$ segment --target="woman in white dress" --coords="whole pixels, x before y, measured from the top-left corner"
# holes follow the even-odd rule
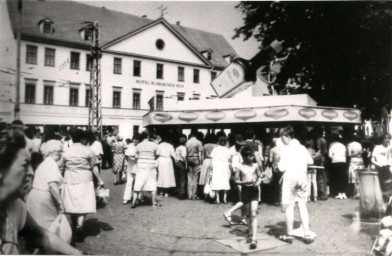
[[[61,212],[63,214],[64,208],[60,193],[60,187],[64,181],[58,166],[58,163],[61,158],[63,150],[63,146],[61,142],[57,140],[51,140],[45,143],[46,146],[41,150],[45,159],[38,167],[35,173],[33,183],[33,187],[27,198],[26,205],[27,203],[27,208],[31,215],[39,225],[47,229]]]
[[[227,203],[227,193],[230,188],[230,175],[231,177],[230,164],[231,153],[227,145],[227,137],[221,136],[218,140],[218,145],[213,149],[211,153],[212,175],[211,187],[216,193],[216,204],[220,204],[220,191],[223,191],[223,203]]]
[[[167,142],[167,138],[164,136],[162,136],[162,140],[158,147],[157,153],[158,157],[157,161],[158,171],[158,182],[157,187],[161,188],[161,195],[163,192],[165,197],[168,197],[168,190],[172,187],[176,187],[176,183],[173,164],[172,158],[173,160],[176,156],[175,151],[173,145]]]
[[[64,187],[62,195],[65,213],[71,214],[72,223],[76,231],[76,236],[81,234],[84,221],[87,214],[96,212],[96,204],[95,191],[93,181],[93,174],[97,177],[99,186],[103,186],[104,184],[96,166],[97,158],[90,148],[81,143],[86,143],[85,132],[77,128],[72,134],[73,145],[69,149],[64,152],[63,157],[64,166],[65,170],[64,175]]]

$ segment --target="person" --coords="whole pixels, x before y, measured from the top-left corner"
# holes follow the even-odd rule
[[[213,134],[209,133],[206,137],[204,141],[205,141],[205,143],[203,147],[203,160],[200,172],[199,183],[200,186],[205,186],[209,180],[210,174],[211,154],[212,150],[217,146],[216,143],[216,136]]]
[[[360,169],[364,168],[364,161],[362,156],[363,154],[363,150],[362,146],[359,142],[360,140],[358,135],[357,134],[353,134],[352,141],[347,145],[348,157],[350,158],[349,165],[349,182],[351,189],[350,188],[350,193],[353,198],[359,198],[359,194],[358,187],[359,183],[357,175],[357,171]]]
[[[136,165],[137,170],[135,178],[134,191],[134,195],[132,203],[130,208],[135,208],[136,206],[137,200],[141,191],[147,191],[151,193],[152,199],[152,207],[161,207],[161,204],[158,203],[156,199],[157,181],[157,175],[156,164],[158,145],[155,141],[155,137],[152,133],[148,134],[145,130],[140,135],[141,142],[136,146],[136,152],[135,157],[137,162]]]
[[[279,171],[278,164],[280,160],[280,149],[277,144],[282,141],[278,138],[273,138],[271,148],[269,151],[268,163],[272,170],[272,199],[273,203],[275,206],[279,206],[280,204],[281,190],[281,181],[282,173]]]
[[[312,158],[314,163],[314,165],[308,167],[307,178],[307,183],[308,181],[307,188],[307,201],[311,201],[312,200],[316,202],[318,197],[317,178],[317,174],[318,168],[315,168],[320,166],[321,160],[321,156],[318,151],[317,153],[314,149],[314,143],[313,139],[310,138],[305,141],[305,145],[308,152]]]
[[[97,136],[93,131],[89,130],[87,130],[86,133],[86,138],[89,146],[95,155],[97,159],[96,163],[99,173],[101,169],[102,158],[103,156],[103,149],[102,144],[98,139],[97,141]]]
[[[226,147],[227,141],[227,137],[219,137],[218,141],[218,145],[212,150],[211,155],[211,164],[212,174],[211,187],[216,193],[216,204],[220,204],[220,191],[223,191],[223,203],[227,203],[227,193],[230,189],[230,178],[231,174],[230,165],[231,154],[229,148]]]
[[[187,163],[186,159],[187,153],[185,145],[187,140],[186,135],[182,134],[179,139],[179,145],[176,147],[175,152],[176,155],[174,164],[175,166],[175,172],[177,188],[178,192],[178,196],[181,200],[186,198],[186,186],[187,172],[186,174],[187,167]]]
[[[25,126],[23,122],[24,121],[18,120],[14,120],[13,122],[12,120],[11,127],[12,129],[18,131],[24,135],[26,143],[26,150],[31,156],[31,154],[33,151],[33,144],[31,139],[26,136],[25,131]]]
[[[62,156],[63,146],[61,142],[57,140],[51,140],[46,143],[46,145],[43,151],[44,161],[40,164],[35,173],[31,192],[28,194],[26,202],[27,208],[31,215],[38,224],[44,228],[48,228],[56,218],[60,214],[64,212],[64,207],[60,192],[60,188],[63,182],[63,178],[58,165]]]
[[[388,201],[391,195],[392,177],[388,163],[387,156],[389,144],[391,140],[391,134],[385,134],[382,138],[382,143],[374,147],[372,154],[371,160],[372,166],[378,173],[379,178],[380,182],[380,186],[383,193],[384,201]]]
[[[76,129],[72,134],[73,143],[69,149],[64,152],[62,168],[64,169],[64,183],[62,193],[62,197],[64,205],[64,212],[71,215],[73,228],[74,228],[76,237],[79,237],[82,233],[84,221],[87,214],[96,212],[96,204],[95,191],[93,181],[93,174],[97,177],[99,186],[104,186],[104,182],[101,177],[96,166],[97,159],[95,155],[89,147],[85,146],[86,142],[86,136],[84,131],[80,129]]]
[[[136,147],[139,141],[138,136],[134,135],[132,139],[132,142],[130,139],[126,139],[127,147],[125,151],[125,156],[127,164],[127,180],[124,192],[123,199],[123,204],[126,204],[131,201],[136,173],[137,169],[136,168],[136,160],[135,156],[136,154]]]
[[[176,183],[173,164],[172,158],[175,159],[175,153],[173,145],[168,142],[167,135],[162,135],[160,141],[161,141],[158,146],[157,155],[158,157],[157,162],[158,178],[157,185],[161,190],[161,194],[168,198],[169,194],[169,188],[176,187]]]
[[[125,160],[124,149],[124,145],[122,141],[123,140],[122,136],[118,135],[116,140],[113,144],[112,146],[113,160],[113,167],[114,181],[114,185],[120,184],[122,176],[122,173],[124,169]]]
[[[38,129],[34,131],[34,136],[32,142],[32,148],[31,163],[34,171],[35,170],[36,170],[39,165],[43,160],[42,157],[42,153],[41,155],[40,150],[42,142],[40,131],[39,129]]]
[[[320,166],[325,168],[320,168],[317,173],[317,186],[319,191],[318,192],[318,199],[323,200],[328,200],[328,188],[327,163],[328,149],[327,142],[325,138],[325,133],[322,129],[321,129],[316,130],[317,141],[316,139],[317,147],[317,151],[321,156],[321,161]]]
[[[348,178],[346,160],[347,150],[344,144],[341,143],[341,139],[339,134],[332,134],[332,142],[329,149],[328,155],[331,159],[330,173],[331,195],[338,199],[347,199],[346,192],[348,182]]]
[[[0,229],[0,254],[13,255],[20,254],[19,247],[18,233],[23,229],[27,232],[23,232],[25,240],[33,242],[35,246],[42,248],[47,251],[55,252],[60,254],[77,255],[81,255],[82,252],[74,248],[65,242],[55,234],[38,225],[27,209],[25,204],[20,198],[24,197],[28,191],[28,182],[27,178],[28,174],[32,172],[29,153],[25,150],[26,142],[23,134],[18,131],[9,130],[4,132],[0,142]]]
[[[280,133],[281,139],[285,145],[281,150],[280,160],[278,164],[279,170],[283,172],[282,189],[282,210],[285,214],[286,226],[286,234],[279,236],[279,239],[288,243],[293,243],[294,208],[296,204],[299,211],[304,234],[304,242],[308,244],[313,242],[314,238],[310,236],[309,223],[309,217],[306,204],[307,202],[307,165],[313,164],[313,160],[304,146],[301,145],[294,137],[294,131],[291,126],[283,127]]]
[[[197,130],[192,130],[189,136],[189,140],[186,142],[187,158],[187,164],[188,170],[187,168],[188,178],[187,182],[188,198],[190,200],[197,200],[199,199],[196,194],[198,181],[198,174],[200,170],[202,161],[202,156],[203,146],[200,140],[196,139],[197,134]]]
[[[242,205],[246,205],[250,214],[248,218],[248,234],[247,243],[250,243],[250,249],[256,249],[257,245],[257,211],[259,199],[259,187],[262,181],[262,174],[258,164],[254,163],[255,158],[253,150],[249,146],[244,146],[241,151],[241,154],[243,161],[242,163],[238,165],[238,170],[235,175],[235,183],[242,186],[241,195],[241,201],[236,204]],[[226,220],[231,221],[231,216],[232,212],[230,210],[224,213]],[[221,139],[219,143],[221,143]]]

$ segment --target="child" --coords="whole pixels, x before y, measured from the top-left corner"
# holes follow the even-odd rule
[[[246,205],[249,209],[250,214],[248,217],[248,234],[247,243],[250,243],[250,249],[255,249],[257,246],[257,210],[259,198],[259,187],[261,183],[262,179],[262,174],[259,168],[257,163],[254,163],[255,156],[251,148],[245,146],[241,151],[243,161],[238,167],[238,172],[236,172],[235,181],[236,185],[242,185],[241,197],[241,201],[236,204],[241,205]],[[225,212],[225,216],[232,217]]]

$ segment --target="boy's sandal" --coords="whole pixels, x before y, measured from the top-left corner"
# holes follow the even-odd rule
[[[293,241],[293,236],[287,235],[281,235],[280,237],[279,235],[279,240],[286,242],[291,244]]]
[[[246,219],[244,218],[241,219],[241,224],[246,225],[248,225],[248,223]]]
[[[156,202],[151,205],[155,208],[158,207],[159,207],[163,206],[162,205]]]
[[[250,247],[248,248],[252,249],[256,249],[257,247],[257,241],[256,240],[252,240],[250,244]]]
[[[133,209],[134,208],[136,208],[136,204],[132,203],[131,203],[130,207]]]
[[[224,211],[223,215],[226,221],[231,225],[233,224],[231,215],[229,215],[225,212]]]
[[[305,236],[303,240],[305,242],[303,243],[309,244],[313,243],[315,239],[311,237],[308,235],[306,236]]]

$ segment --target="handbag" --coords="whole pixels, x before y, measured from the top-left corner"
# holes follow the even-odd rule
[[[209,198],[214,198],[215,196],[215,192],[212,188],[211,184],[212,180],[212,176],[210,172],[208,180],[204,187],[204,193],[205,195],[211,197]]]
[[[70,244],[72,236],[72,231],[69,223],[65,215],[63,214],[59,214],[59,216],[55,218],[55,219],[51,224],[48,229],[48,230],[57,235],[64,241]]]

